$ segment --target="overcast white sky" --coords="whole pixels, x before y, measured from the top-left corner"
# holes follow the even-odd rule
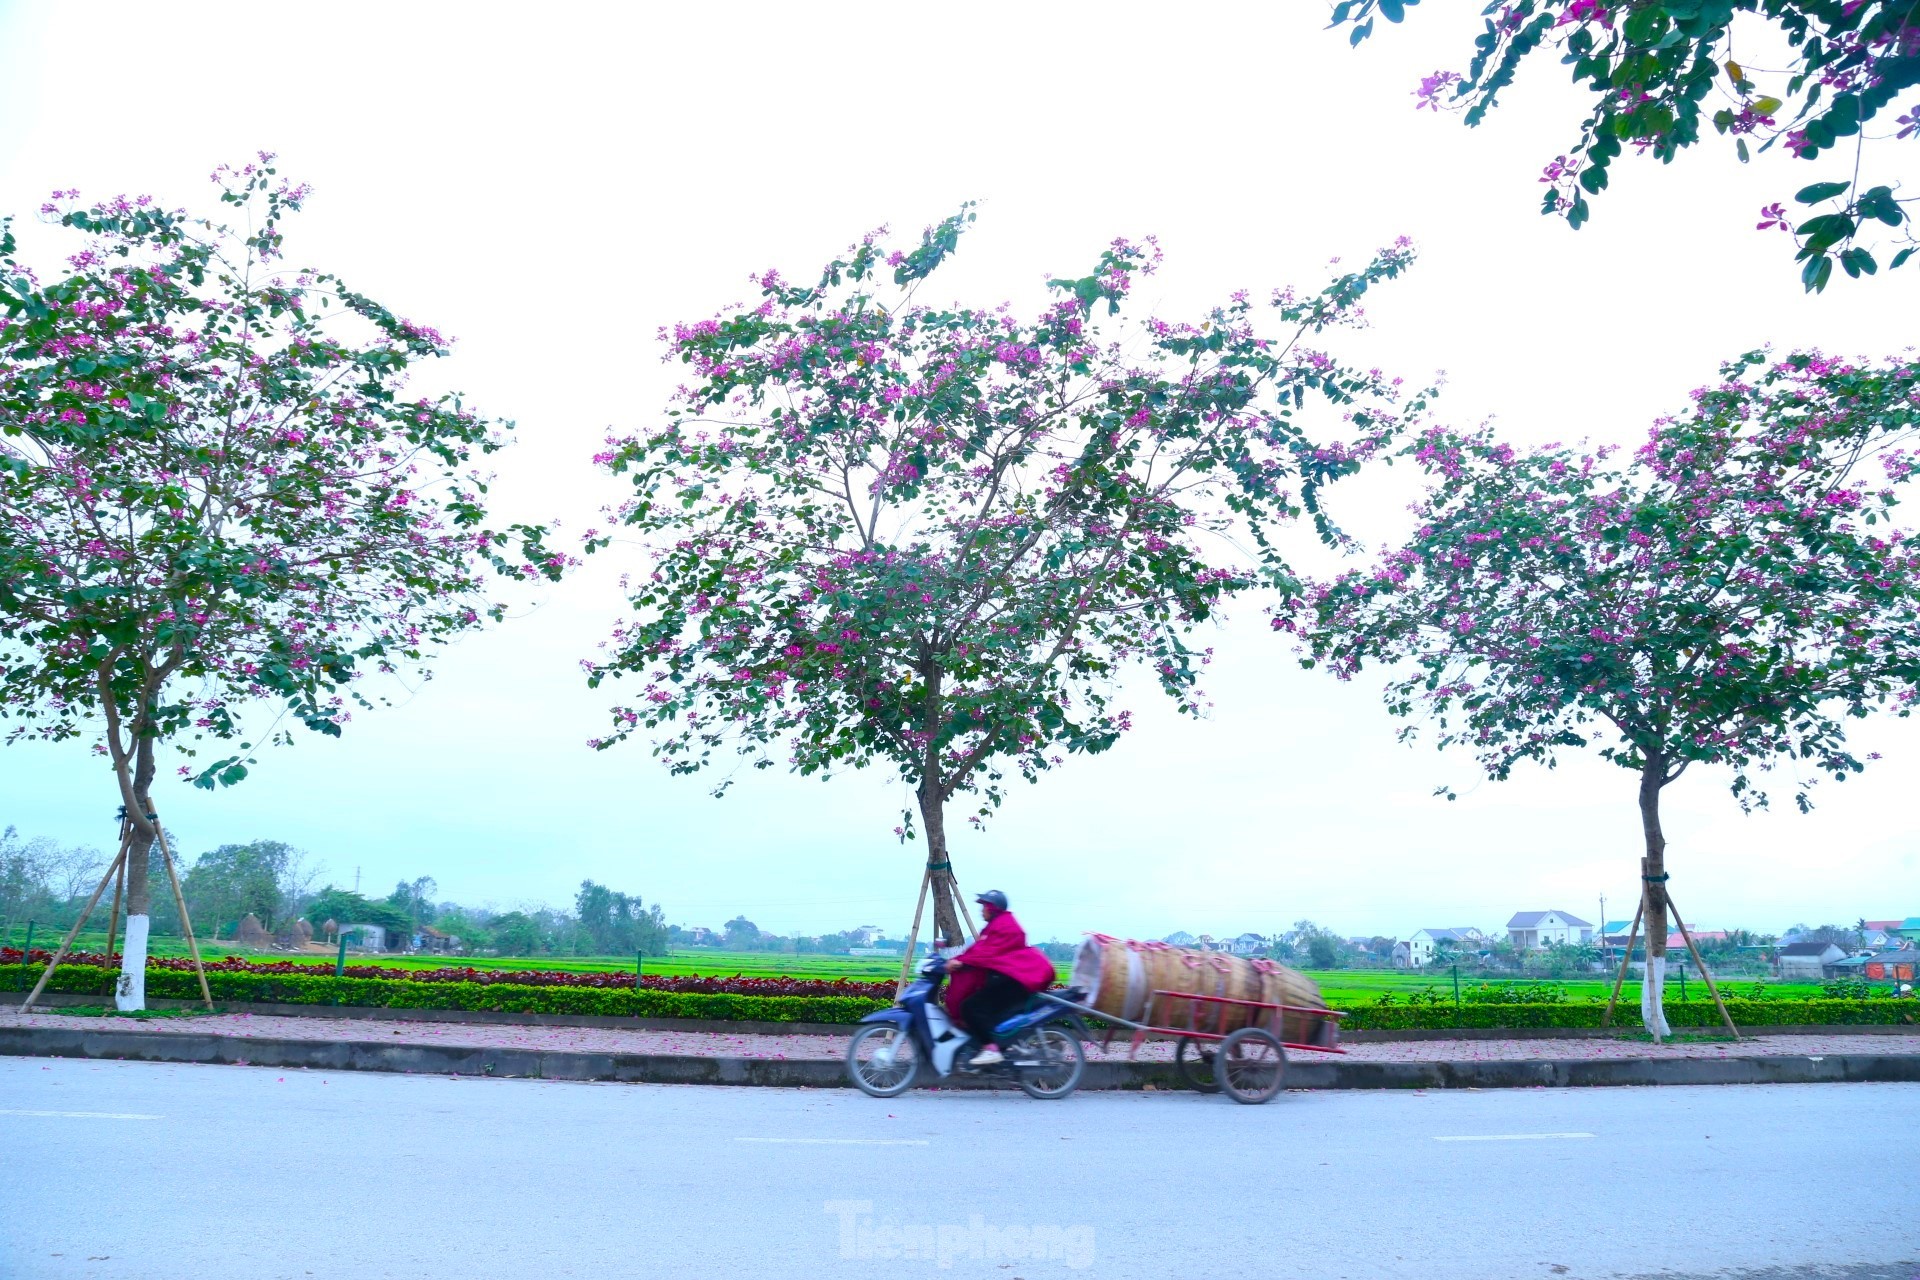
[[[1669,168],[1623,160],[1584,232],[1537,215],[1539,169],[1568,145],[1581,103],[1557,66],[1538,65],[1482,129],[1411,109],[1419,76],[1463,61],[1478,5],[1435,2],[1357,51],[1326,30],[1320,3],[618,6],[188,5],[0,3],[0,210],[20,214],[28,247],[55,242],[30,214],[55,186],[207,206],[211,167],[268,148],[318,192],[289,236],[290,258],[342,273],[359,288],[460,339],[447,376],[521,431],[500,486],[511,512],[587,527],[617,490],[587,463],[605,429],[645,424],[674,382],[653,341],[657,327],[750,295],[746,274],[772,265],[800,277],[870,226],[912,231],[975,198],[982,218],[937,290],[974,302],[1038,302],[1045,273],[1083,271],[1112,236],[1158,233],[1168,256],[1155,286],[1168,315],[1194,310],[1237,287],[1317,282],[1321,264],[1408,233],[1423,261],[1370,306],[1375,326],[1352,351],[1412,379],[1447,372],[1446,416],[1467,423],[1493,413],[1515,440],[1635,440],[1724,357],[1763,343],[1880,355],[1914,313],[1915,273],[1804,297],[1775,235],[1751,231],[1757,208],[1812,180],[1810,164],[1738,165],[1711,146]],[[1500,926],[1517,909],[1630,915],[1640,845],[1632,775],[1592,760],[1478,786],[1472,761],[1398,746],[1371,677],[1348,687],[1299,669],[1249,608],[1219,632],[1212,717],[1184,722],[1140,689],[1134,733],[1116,750],[1018,790],[985,835],[956,835],[955,868],[968,892],[1003,887],[1032,934],[1273,931],[1308,916],[1346,933],[1402,935],[1426,925]],[[592,754],[607,699],[585,689],[577,667],[620,608],[609,564],[597,563],[442,660],[437,678],[392,710],[360,717],[343,739],[273,753],[243,786],[213,795],[170,784],[156,798],[187,851],[263,836],[293,841],[371,891],[429,873],[445,898],[471,903],[565,902],[585,876],[661,901],[673,922],[716,924],[742,910],[765,929],[815,932],[872,922],[904,931],[921,859],[892,840],[903,789],[872,773],[819,782],[757,773],[715,801],[702,780],[671,779],[638,747]],[[1674,894],[1694,927],[1758,927],[1920,913],[1920,847],[1910,799],[1920,763],[1920,724],[1884,721],[1856,737],[1887,758],[1862,779],[1817,790],[1818,811],[1743,817],[1719,778],[1694,772],[1667,793]],[[107,770],[79,750],[26,744],[0,751],[0,823],[69,841],[109,842],[116,799]],[[1395,537],[1408,493],[1403,469],[1343,495],[1342,517],[1370,546]],[[1429,796],[1440,781],[1463,787],[1454,804]]]

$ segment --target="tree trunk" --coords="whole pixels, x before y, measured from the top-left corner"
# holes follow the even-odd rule
[[[1657,1043],[1671,1032],[1664,1015],[1663,999],[1669,926],[1664,863],[1665,843],[1659,816],[1659,797],[1666,780],[1665,758],[1650,753],[1643,769],[1639,797],[1646,851],[1641,868],[1645,893],[1646,969],[1641,998],[1643,1022]]]
[[[963,938],[953,890],[953,881],[944,823],[944,802],[936,791],[937,783],[924,783],[918,797],[927,851],[927,863],[930,874],[929,892],[934,910],[933,937],[958,944]]]
[[[131,779],[123,781],[123,795],[130,789],[138,811],[128,816],[133,825],[126,869],[126,920],[122,966],[115,993],[116,1007],[122,1011],[144,1010],[144,982],[147,959],[150,901],[149,857],[155,840],[155,829],[145,816],[153,810],[150,793],[155,771],[154,751],[151,739],[142,739],[136,745]]]

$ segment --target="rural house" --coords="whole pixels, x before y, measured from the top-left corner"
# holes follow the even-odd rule
[[[1909,916],[1902,920],[1894,932],[1902,939],[1909,943],[1920,943],[1920,916]]]
[[[1777,966],[1780,977],[1785,980],[1817,981],[1826,976],[1829,967],[1846,958],[1844,950],[1832,942],[1797,942],[1781,947],[1777,955]]]
[[[1522,950],[1543,950],[1551,946],[1591,943],[1593,936],[1593,925],[1564,910],[1517,912],[1508,923],[1509,938],[1515,947]]]
[[[1881,953],[1867,958],[1862,969],[1863,976],[1870,980],[1894,980],[1911,983],[1920,973],[1920,951],[1907,949],[1898,951]]]
[[[417,951],[439,954],[450,954],[456,951],[459,945],[459,938],[448,934],[430,925],[421,925],[413,940],[413,948]]]
[[[1726,944],[1730,942],[1730,935],[1726,930],[1696,931],[1691,935],[1695,945],[1702,948],[1715,944]],[[1686,936],[1676,930],[1669,933],[1667,946],[1669,952],[1686,952]]]
[[[1254,955],[1266,949],[1268,945],[1267,941],[1263,936],[1247,931],[1233,939],[1227,946],[1232,954],[1242,956]]]
[[[1412,934],[1405,945],[1408,949],[1408,967],[1424,967],[1433,963],[1437,951],[1443,948],[1458,952],[1471,951],[1478,938],[1478,931],[1470,928],[1440,928],[1430,927],[1421,929]]]
[[[339,927],[339,932],[345,934],[358,934],[357,945],[360,949],[379,952],[388,950],[388,931],[384,926],[366,923],[351,923]]]

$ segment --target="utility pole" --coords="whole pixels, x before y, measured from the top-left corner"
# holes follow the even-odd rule
[[[357,865],[355,871],[354,891],[357,895],[360,889],[361,877],[361,868]]]

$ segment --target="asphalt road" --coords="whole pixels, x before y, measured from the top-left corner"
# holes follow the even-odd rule
[[[1396,1093],[1290,1093],[1261,1108],[1187,1094],[1090,1094],[1046,1104],[1015,1094],[917,1092],[885,1103],[846,1091],[571,1084],[0,1058],[0,1277],[248,1277],[806,1277],[1197,1277],[1711,1277],[1913,1280],[1920,1267],[1920,1192],[1910,1160],[1920,1146],[1920,1085],[1839,1085]]]

